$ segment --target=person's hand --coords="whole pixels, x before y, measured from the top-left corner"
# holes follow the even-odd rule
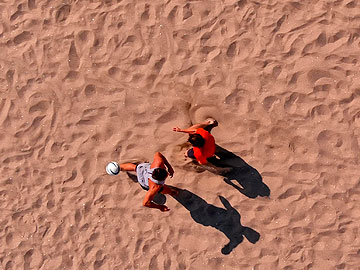
[[[168,173],[171,178],[173,177],[174,172],[173,168],[169,167],[171,168],[168,168]]]
[[[178,127],[174,127],[173,130],[175,132],[180,132],[182,130]]]
[[[163,212],[170,211],[170,209],[165,205],[161,205],[159,209],[161,209],[159,210]]]

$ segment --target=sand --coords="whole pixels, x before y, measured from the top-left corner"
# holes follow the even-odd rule
[[[27,269],[111,269],[196,269],[258,270],[287,269],[360,269],[359,207],[360,65],[360,2],[351,0],[187,1],[182,0],[160,1],[71,1],[14,0],[0,2],[0,261],[0,269],[10,270]],[[175,176],[166,182],[181,189],[178,197],[167,196],[166,205],[172,210],[165,213],[141,206],[145,192],[124,173],[114,176],[105,174],[105,165],[111,161],[152,160],[155,151],[161,151],[175,168]],[[209,117],[216,118],[220,125],[212,130],[221,153],[236,169],[225,178],[198,167],[183,158],[187,136],[171,131],[176,126],[184,128]]]

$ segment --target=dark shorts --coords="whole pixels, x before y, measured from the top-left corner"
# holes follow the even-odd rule
[[[196,157],[195,157],[193,148],[192,148],[187,151],[187,155],[189,158],[196,159]]]
[[[195,157],[193,148],[189,149],[187,152],[187,156],[192,159],[196,159],[196,157]],[[216,160],[215,156],[213,156],[208,158],[207,157],[207,162],[208,160],[211,164],[212,162],[212,161]]]

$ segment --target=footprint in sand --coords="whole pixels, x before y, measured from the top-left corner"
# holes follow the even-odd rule
[[[53,235],[52,236],[55,242],[56,242],[60,241],[63,237],[64,231],[64,223],[61,222],[57,227]]]
[[[37,269],[42,263],[43,259],[43,255],[36,249],[29,249],[24,255],[24,269]]]
[[[307,74],[308,81],[309,81],[311,85],[314,85],[315,82],[322,78],[327,77],[325,78],[330,78],[332,77],[330,72],[324,70],[318,69],[311,69]]]
[[[226,96],[224,102],[226,102],[224,103],[233,106],[240,115],[248,113],[250,109],[249,104],[250,104],[249,97],[246,93],[246,91],[242,89],[235,89],[231,91],[229,95]]]
[[[318,37],[315,41],[315,44],[320,47],[322,47],[326,45],[327,43],[327,39],[326,34],[325,32],[321,32],[321,35],[320,33]]]
[[[71,72],[70,70],[64,78],[64,80],[68,80],[74,82],[79,78],[79,72],[71,70]]]
[[[309,160],[315,160],[318,154],[317,148],[312,141],[304,137],[300,136],[295,136],[290,140],[289,145],[289,149],[300,158],[301,157],[305,157]]]
[[[157,72],[161,72],[159,71],[161,70],[163,66],[166,61],[166,58],[162,57],[164,58],[162,58],[155,62],[157,63],[154,64],[154,68]]]
[[[10,248],[14,248],[18,247],[21,241],[21,238],[19,234],[17,233],[10,232],[6,234],[5,239],[6,246]]]
[[[329,37],[328,41],[329,43],[333,43],[342,38],[346,36],[347,36],[347,35],[346,31],[342,30],[338,31],[335,35]]]
[[[168,21],[171,21],[169,22],[174,23],[177,16],[178,10],[178,6],[176,6],[178,5],[174,6],[168,14],[167,17]]]
[[[71,9],[71,6],[69,5],[65,5],[63,6],[57,10],[55,17],[55,21],[57,22],[61,22],[65,21],[68,17],[70,13]]]
[[[351,9],[356,7],[357,5],[356,1],[352,1],[348,3],[344,6],[347,8]]]
[[[284,110],[290,114],[295,114],[300,115],[305,117],[307,113],[308,110],[307,106],[309,105],[305,102],[307,98],[308,97],[304,94],[298,93],[294,92],[296,93],[292,93],[286,100],[284,104]]]
[[[37,7],[36,6],[35,0],[28,0],[28,8],[31,10]]]
[[[5,266],[5,270],[11,270],[15,269],[15,265],[11,260],[7,262]]]
[[[77,40],[81,42],[85,42],[84,43],[88,41],[90,33],[91,32],[87,30],[84,30],[80,31],[77,35]]]
[[[280,99],[278,97],[274,96],[269,96],[265,98],[262,103],[265,110],[269,112],[269,110],[270,112],[275,104],[280,102]]]
[[[314,94],[316,98],[324,98],[328,97],[330,91],[332,87],[332,85],[327,83],[323,83],[325,84],[321,84],[314,86],[313,91]]]
[[[330,205],[320,201],[318,201],[312,205],[311,210],[315,217],[311,220],[314,220],[316,226],[320,228],[327,228],[332,227],[335,223],[337,219],[337,217],[336,210]]]
[[[178,115],[178,114],[174,108],[173,108],[163,114],[156,119],[156,123],[163,124],[170,122],[176,119]]]
[[[254,40],[250,38],[243,38],[237,42],[237,59],[243,60],[248,58],[253,51],[254,49]]]
[[[20,17],[25,13],[20,9],[17,10],[17,11],[10,16],[10,21],[14,21],[15,20],[19,17]]]
[[[151,7],[147,4],[145,4],[145,9],[143,13],[141,15],[141,21],[145,22],[149,20],[149,8]]]
[[[338,148],[342,146],[343,142],[342,137],[337,133],[331,130],[322,130],[317,137],[317,141],[319,145],[320,149],[328,151],[334,151]]]
[[[313,107],[310,113],[312,119],[316,121],[320,121],[327,120],[331,118],[331,112],[328,106],[326,105],[316,105],[318,106]]]
[[[25,31],[15,37],[13,40],[16,45],[18,45],[31,39],[32,35],[29,31]]]
[[[231,58],[235,56],[236,55],[236,51],[237,45],[236,41],[233,42],[229,45],[227,50],[226,55]]]
[[[75,70],[79,67],[80,61],[80,59],[77,53],[76,47],[75,46],[75,42],[73,41],[72,40],[68,55],[68,60],[70,69]]]
[[[94,95],[95,93],[96,95],[96,89],[95,85],[91,84],[87,84],[89,85],[86,85],[84,89],[84,93],[86,97],[90,97]]]
[[[31,114],[36,112],[45,113],[46,115],[48,108],[49,110],[49,101],[45,100],[42,100],[33,105],[29,108],[29,114]]]
[[[182,9],[183,13],[183,21],[189,18],[193,15],[192,9],[190,3],[185,4],[183,7],[183,11]]]
[[[11,85],[13,84],[14,76],[15,71],[11,69],[7,71],[6,74],[6,80],[10,86]]]

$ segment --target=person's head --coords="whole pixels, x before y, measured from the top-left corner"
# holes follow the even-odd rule
[[[189,142],[195,147],[200,147],[204,146],[205,142],[205,140],[200,134],[194,133],[196,134],[190,134],[189,137],[188,142]]]
[[[155,168],[152,173],[152,178],[159,181],[162,181],[166,179],[168,175],[168,173],[165,169],[161,168]]]

